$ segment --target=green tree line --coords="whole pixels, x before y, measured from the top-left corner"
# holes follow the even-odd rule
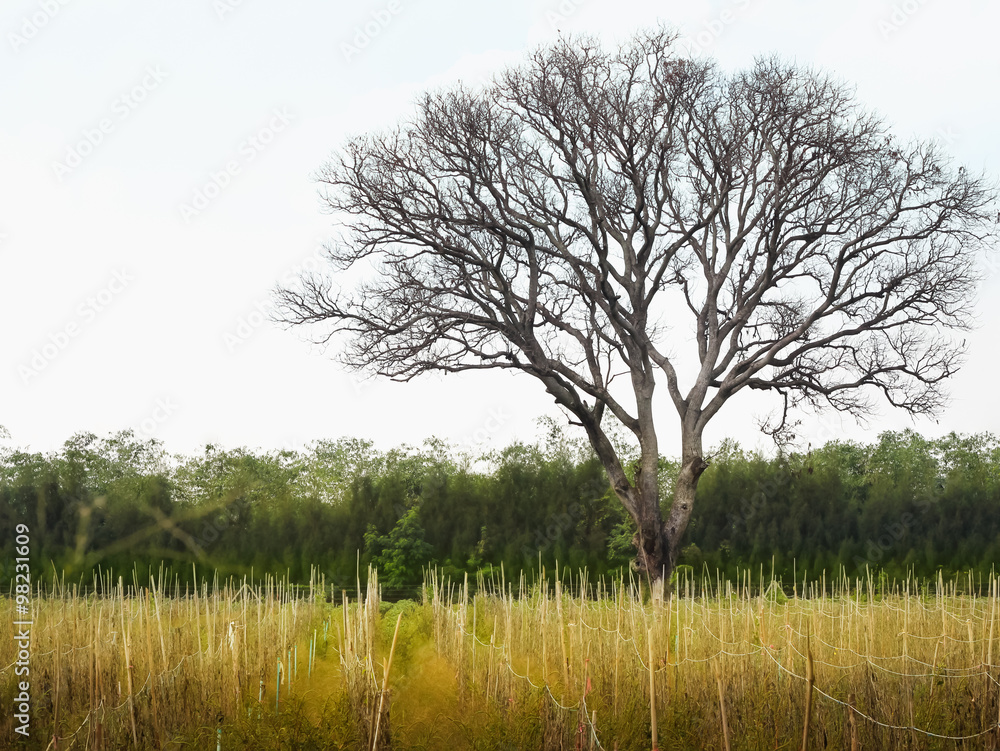
[[[548,436],[536,444],[519,443],[477,456],[431,438],[421,446],[381,451],[365,440],[318,441],[302,451],[259,451],[208,446],[197,456],[169,455],[160,442],[125,432],[102,438],[89,433],[74,436],[57,452],[43,453],[0,447],[0,517],[3,587],[12,580],[15,524],[29,525],[34,576],[65,572],[66,580],[90,583],[94,571],[136,572],[140,580],[163,565],[170,580],[189,581],[193,565],[237,576],[276,573],[307,582],[313,564],[332,582],[348,586],[372,562],[390,587],[420,582],[423,567],[435,565],[450,577],[502,565],[509,577],[546,567],[587,568],[595,576],[629,565],[634,528],[610,489],[604,471],[589,449],[550,424]],[[863,575],[866,565],[894,576],[989,571],[1000,558],[1000,445],[994,435],[950,435],[934,440],[906,431],[882,433],[872,444],[834,441],[811,451],[768,456],[725,441],[716,451],[701,483],[680,563],[732,575],[748,567],[791,579],[846,570],[849,576]]]

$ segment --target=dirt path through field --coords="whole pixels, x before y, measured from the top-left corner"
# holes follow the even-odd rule
[[[428,641],[416,647],[407,660],[395,663],[390,678],[388,699],[391,703],[392,736],[399,748],[426,749],[460,748],[466,739],[462,726],[455,718],[459,702],[455,667],[437,653],[432,643]],[[314,723],[321,723],[326,713],[338,711],[336,705],[344,690],[338,651],[332,645],[324,655],[318,655],[311,675],[303,676],[303,665],[299,666],[299,680],[293,683],[293,694],[302,700],[307,717]],[[376,673],[381,679],[381,665],[377,664]],[[273,685],[270,698],[273,704]]]
[[[343,691],[343,687],[339,654],[334,646],[330,646],[325,655],[317,654],[312,674],[303,678],[300,667],[300,679],[297,685],[293,685],[293,694],[302,699],[307,716],[314,722],[320,722],[326,711],[333,711]]]
[[[461,748],[467,739],[462,727],[456,719],[459,708],[459,702],[455,667],[437,653],[432,643],[426,643],[415,651],[406,671],[400,675],[391,677],[392,695],[391,713],[394,736],[403,748],[450,749]]]

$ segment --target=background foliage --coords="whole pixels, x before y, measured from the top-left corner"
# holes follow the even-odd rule
[[[159,442],[125,432],[103,438],[90,434],[73,435],[59,451],[46,454],[0,447],[0,529],[29,524],[35,575],[65,570],[67,580],[90,582],[95,569],[133,570],[141,578],[164,562],[172,579],[189,580],[193,564],[228,574],[288,573],[293,580],[307,581],[313,563],[336,585],[353,588],[359,565],[377,563],[389,587],[420,582],[422,567],[432,562],[451,576],[502,565],[508,577],[545,567],[587,568],[595,575],[629,564],[633,528],[610,489],[601,466],[587,448],[550,424],[548,436],[536,445],[519,443],[479,456],[458,452],[438,439],[381,452],[363,440],[319,441],[303,452],[268,452],[207,446],[198,456],[170,456]],[[872,445],[834,441],[809,452],[766,456],[724,441],[702,479],[681,563],[735,574],[737,568],[758,567],[789,579],[845,569],[853,577],[870,565],[896,577],[909,570],[921,577],[973,569],[988,572],[1000,558],[1000,443],[990,434],[928,439],[909,431],[883,433]],[[8,586],[13,572],[13,536],[0,540],[3,587]],[[669,502],[669,478],[676,465],[664,458],[664,506]]]

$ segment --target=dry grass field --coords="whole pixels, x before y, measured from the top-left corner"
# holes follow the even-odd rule
[[[380,602],[377,574],[369,572],[367,587],[333,592],[318,574],[308,589],[270,578],[258,583],[201,579],[197,591],[155,580],[142,584],[108,576],[83,592],[62,584],[34,592],[30,660],[30,736],[22,747],[66,749],[228,748],[575,749],[996,749],[1000,727],[998,580],[880,581],[875,578],[822,580],[783,587],[747,572],[739,583],[682,575],[666,603],[643,601],[633,581],[588,581],[585,571],[541,583],[479,577],[479,581],[446,582],[429,572],[420,601]],[[0,689],[8,707],[16,695],[13,600],[0,600]],[[15,738],[13,716],[3,713],[3,738]]]

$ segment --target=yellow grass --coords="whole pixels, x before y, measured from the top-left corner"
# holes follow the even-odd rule
[[[589,584],[578,576],[572,595],[560,586],[527,589],[523,583],[489,582],[474,596],[461,589],[457,605],[435,607],[435,626],[440,647],[485,700],[502,709],[520,685],[549,686],[550,704],[571,708],[560,711],[585,744],[598,741],[606,747],[647,749],[653,746],[652,707],[660,748],[800,748],[805,734],[807,746],[851,748],[852,738],[863,748],[958,748],[965,738],[968,747],[987,748],[997,741],[1000,718],[1000,668],[997,664],[997,580],[982,583],[983,596],[976,593],[979,582],[939,582],[922,593],[912,581],[882,587],[870,579],[811,585],[786,597],[760,580],[735,584],[684,579],[666,604],[642,603],[626,582]]]
[[[59,748],[159,748],[194,728],[215,727],[247,712],[247,706],[263,698],[260,708],[274,712],[276,686],[274,682],[279,659],[283,664],[285,689],[295,667],[288,665],[287,654],[318,623],[323,607],[316,601],[321,589],[295,595],[286,582],[270,578],[255,586],[246,581],[210,582],[202,578],[197,588],[172,587],[158,580],[139,587],[109,578],[95,582],[90,593],[57,586],[52,592],[36,592],[31,607],[30,681],[32,742]],[[3,645],[0,680],[5,700],[14,688],[15,676],[8,657],[16,619],[12,600],[0,600],[0,639]],[[15,738],[10,712],[3,712],[0,731],[4,740]],[[299,670],[301,675],[305,656],[300,647]]]
[[[645,602],[630,581],[588,581],[585,573],[545,585],[495,579],[452,584],[429,574],[421,603],[381,604],[377,574],[369,572],[367,587],[350,594],[329,592],[321,578],[297,593],[285,582],[269,579],[262,583],[201,581],[195,592],[154,580],[141,587],[108,577],[87,594],[63,587],[33,596],[31,664],[33,748],[96,749],[213,747],[221,739],[223,748],[510,749],[514,748],[651,749],[709,749],[888,748],[914,749],[991,748],[999,742],[998,581],[881,582],[847,578],[784,590],[747,574],[739,584],[683,577],[665,604]],[[14,605],[0,600],[1,686],[5,703],[14,693],[9,659]],[[12,719],[4,713],[3,739],[12,739]]]

